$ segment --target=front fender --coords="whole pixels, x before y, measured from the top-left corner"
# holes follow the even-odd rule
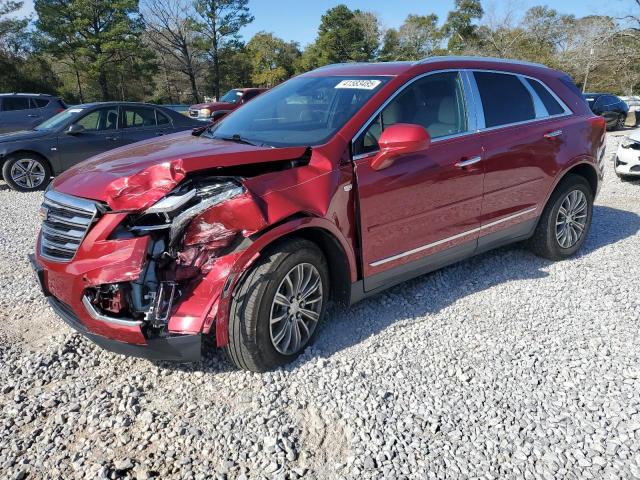
[[[333,223],[324,218],[304,217],[290,220],[271,228],[253,240],[247,248],[241,251],[232,253],[217,259],[211,269],[176,310],[169,323],[169,330],[185,333],[209,333],[214,321],[216,325],[216,343],[219,348],[228,343],[228,319],[232,294],[244,274],[268,247],[280,240],[307,229],[322,229],[337,240],[345,253],[351,282],[357,281],[357,267],[355,253],[351,245]]]

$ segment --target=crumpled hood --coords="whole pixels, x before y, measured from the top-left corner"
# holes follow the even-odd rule
[[[126,211],[141,210],[149,207],[173,189],[188,173],[222,167],[227,167],[285,160],[299,158],[305,153],[306,147],[280,148],[259,147],[212,139],[201,136],[194,136],[189,132],[182,132],[157,139],[148,140],[107,152],[93,157],[76,165],[55,179],[52,189],[71,195],[105,202],[114,210]]]

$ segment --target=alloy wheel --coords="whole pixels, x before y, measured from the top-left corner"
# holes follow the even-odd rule
[[[43,183],[46,177],[46,172],[44,167],[39,160],[32,159],[19,159],[11,167],[11,179],[19,186],[26,189],[36,189]]]
[[[584,234],[586,227],[588,216],[588,202],[585,194],[580,190],[575,189],[568,193],[562,201],[556,220],[556,238],[560,246],[565,249],[570,248],[577,244]]]
[[[280,353],[284,355],[292,355],[303,349],[309,341],[313,334],[319,321],[323,302],[323,288],[321,276],[317,268],[309,263],[301,263],[292,268],[280,283],[272,302],[270,320],[270,335],[273,346]]]

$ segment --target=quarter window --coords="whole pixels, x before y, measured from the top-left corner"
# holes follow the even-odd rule
[[[564,109],[553,96],[539,81],[531,79],[525,79],[532,88],[540,99],[544,105],[549,115],[558,115],[564,113]]]
[[[487,128],[535,119],[536,115],[533,101],[527,89],[515,75],[489,72],[473,72],[479,90],[484,112],[485,124]]]
[[[158,110],[156,110],[157,124],[160,125],[168,125],[170,122],[169,118],[163,113]]]
[[[379,149],[378,141],[385,128],[398,123],[404,123],[421,125],[428,131],[432,139],[444,137],[464,132],[468,130],[463,90],[459,75],[456,71],[429,75],[412,83],[393,99],[372,122],[366,130],[356,141],[354,147],[354,155],[372,152]]]
[[[36,99],[32,98],[31,101],[34,109],[35,108],[42,108],[46,107],[49,103],[51,101],[44,99]]]

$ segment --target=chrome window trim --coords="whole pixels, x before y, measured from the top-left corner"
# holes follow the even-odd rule
[[[459,69],[445,69],[441,70],[437,70],[424,73],[412,78],[400,87],[376,110],[356,133],[351,140],[352,159],[357,160],[368,157],[380,150],[369,152],[363,154],[353,155],[353,146],[358,138],[362,135],[375,119],[398,95],[415,82],[425,77],[437,74],[454,72],[458,74],[461,80],[463,95],[465,101],[465,105],[467,120],[467,131],[435,138],[433,138],[432,143],[475,133],[475,130],[471,130],[469,122],[470,114],[469,115],[470,108],[464,81],[462,73],[463,71]],[[474,104],[471,108],[475,108]]]
[[[528,92],[532,100],[536,119],[543,118],[548,118],[549,114],[541,99],[539,97],[533,88],[528,82],[526,78],[522,75],[517,75],[517,78]]]
[[[489,132],[494,130],[565,117],[575,114],[545,82],[528,75],[505,71],[477,68],[469,68],[457,69],[451,69],[435,70],[421,74],[409,80],[395,91],[369,118],[351,139],[351,149],[353,161],[373,156],[378,150],[357,155],[353,155],[353,147],[358,137],[369,127],[371,123],[393,99],[413,83],[427,76],[440,73],[458,72],[462,80],[468,119],[468,131],[436,138],[431,141],[433,143],[483,132]],[[538,82],[548,91],[564,110],[563,113],[506,124],[498,125],[491,127],[486,127],[483,105],[478,87],[473,72],[483,72],[517,76],[521,80],[528,79]],[[471,115],[472,110],[476,119],[475,130],[471,130],[471,125],[469,121]],[[524,82],[527,90],[535,94],[535,98],[541,101],[531,86]],[[465,90],[469,87],[469,93]],[[544,104],[541,104],[545,111]]]
[[[537,207],[533,207],[516,213],[481,226],[428,244],[375,261],[370,263],[369,266],[376,267],[423,251],[440,245],[487,229],[505,222],[509,221],[537,210]]]

